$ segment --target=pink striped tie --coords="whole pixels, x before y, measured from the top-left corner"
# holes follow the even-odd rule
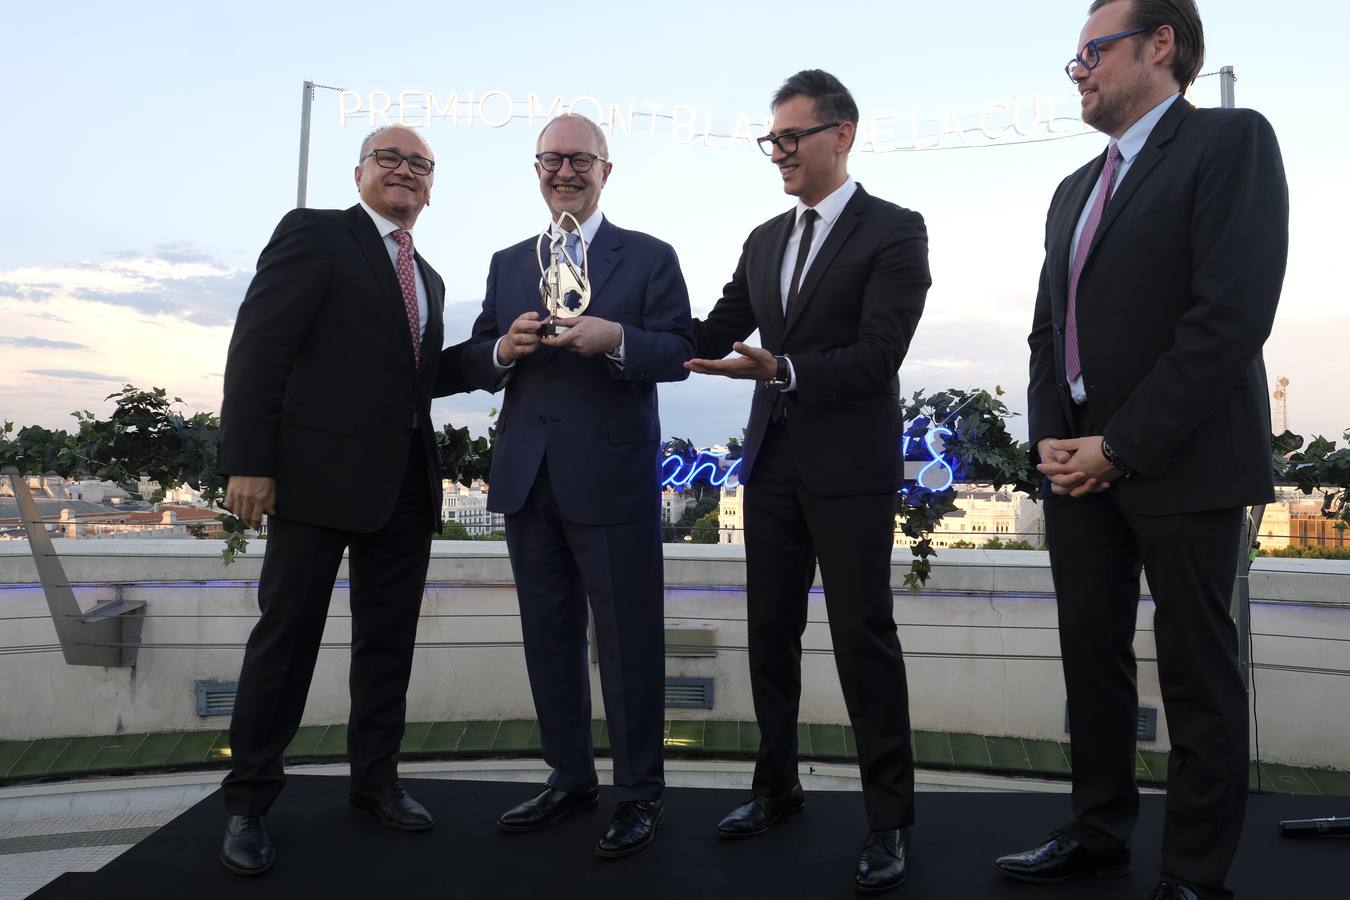
[[[1077,293],[1078,283],[1093,239],[1113,190],[1120,154],[1118,144],[1112,144],[1100,178],[1098,195],[1081,232],[1068,285],[1068,296],[1065,326],[1065,366],[1067,379],[1071,382],[1081,377],[1082,369],[1078,343],[1077,304]]]
[[[391,233],[399,247],[395,267],[404,302],[411,335],[415,363],[420,369],[420,320],[412,253],[412,241],[410,232],[399,229]]]

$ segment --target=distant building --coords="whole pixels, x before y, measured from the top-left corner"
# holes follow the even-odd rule
[[[158,539],[199,537],[220,538],[224,536],[220,510],[193,507],[164,505],[148,510],[117,508],[84,500],[60,500],[45,498],[34,498],[39,521],[52,538],[89,539],[113,537]],[[16,501],[0,501],[0,540],[27,539]]]
[[[958,542],[981,546],[992,538],[1002,541],[1025,541],[1035,548],[1044,544],[1044,523],[1041,505],[1026,495],[1008,488],[995,490],[988,486],[958,484],[954,510],[945,516],[930,537],[934,547],[948,547]],[[898,515],[893,545],[909,549],[918,542],[900,531]]]
[[[719,544],[744,545],[743,500],[743,491],[739,483],[732,486],[722,488],[718,510],[719,536]]]
[[[488,486],[482,480],[475,480],[469,487],[450,480],[443,480],[442,519],[448,522],[455,522],[464,527],[470,536],[481,536],[505,530],[505,519],[503,514],[491,512],[487,509]]]
[[[695,502],[691,493],[686,491],[678,491],[673,488],[665,488],[662,493],[662,522],[667,525],[673,525],[679,522],[688,508]]]

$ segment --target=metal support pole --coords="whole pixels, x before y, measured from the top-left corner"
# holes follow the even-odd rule
[[[315,87],[315,82],[307,80],[303,82],[299,160],[298,184],[296,208],[302,208],[306,206],[308,160],[309,156],[311,110]]]
[[[1238,565],[1231,610],[1237,628],[1239,664],[1245,687],[1250,692],[1251,682],[1251,649],[1250,642],[1251,620],[1249,576],[1254,551],[1258,546],[1259,531],[1264,512],[1264,505],[1258,505],[1251,508],[1245,516],[1238,547]]]
[[[1224,66],[1219,69],[1221,97],[1221,107],[1228,109],[1235,108],[1235,87],[1236,77],[1234,68],[1230,66]]]

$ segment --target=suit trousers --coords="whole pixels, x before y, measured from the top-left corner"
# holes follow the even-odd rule
[[[893,598],[890,581],[896,499],[895,492],[835,497],[816,495],[802,485],[788,439],[789,420],[768,425],[744,499],[750,675],[754,705],[761,736],[753,784],[756,796],[780,797],[798,783],[797,726],[801,688],[802,637],[807,624],[808,594],[819,562],[837,670],[856,740],[867,817],[872,830],[905,827],[914,823],[914,779],[905,666],[893,616]]]
[[[1136,660],[1133,648],[1142,566],[1155,604],[1154,627],[1158,673],[1171,743],[1161,875],[1190,885],[1210,896],[1228,896],[1223,884],[1241,833],[1248,789],[1248,705],[1238,663],[1236,630],[1229,611],[1237,564],[1242,510],[1228,509],[1150,517],[1123,510],[1115,499],[1118,486],[1083,498],[1052,497],[1045,501],[1046,533],[1058,606],[1060,640],[1068,701],[1073,767],[1072,822],[1064,829],[1087,847],[1101,852],[1128,845],[1140,804],[1135,775],[1137,706]]]
[[[232,767],[222,786],[226,807],[232,815],[264,815],[285,783],[281,757],[301,721],[326,623],[328,608],[344,550],[348,550],[351,618],[350,709],[347,738],[352,791],[374,790],[396,780],[398,753],[404,730],[407,690],[432,537],[427,525],[433,520],[425,451],[419,435],[414,434],[398,500],[389,522],[373,533],[351,533],[275,516],[270,517],[267,543],[258,592],[261,615],[247,641],[230,732]]]
[[[540,729],[542,758],[553,770],[548,783],[568,793],[587,790],[596,784],[591,716],[591,689],[587,651],[587,603],[594,618],[602,693],[614,768],[613,780],[619,801],[659,798],[663,788],[664,688],[664,599],[662,543],[657,498],[653,497],[651,520],[591,526],[566,519],[557,506],[544,459],[522,509],[506,516],[507,540],[519,602],[526,663]]]

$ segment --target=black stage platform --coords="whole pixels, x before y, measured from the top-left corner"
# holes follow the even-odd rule
[[[280,856],[272,872],[248,880],[226,872],[217,861],[224,816],[220,798],[213,794],[95,874],[65,875],[33,896],[42,900],[106,900],[185,897],[193,900],[287,898],[394,900],[401,898],[622,898],[626,900],[761,898],[851,898],[851,872],[865,832],[860,793],[810,792],[805,813],[752,840],[720,841],[713,826],[744,792],[706,789],[669,789],[666,824],[651,849],[624,860],[604,860],[591,853],[612,812],[612,793],[603,787],[600,808],[542,833],[506,835],[493,826],[497,815],[535,790],[530,784],[408,779],[406,785],[438,818],[436,829],[420,833],[397,833],[347,806],[345,777],[293,776],[268,819]],[[1146,796],[1129,877],[1049,886],[1021,885],[1001,878],[991,864],[996,854],[1036,844],[1067,814],[1068,798],[1062,794],[921,793],[918,825],[913,834],[914,869],[907,883],[887,896],[899,898],[1143,900],[1155,884],[1163,798]],[[1350,897],[1350,839],[1289,840],[1276,836],[1276,819],[1337,814],[1335,797],[1252,796],[1244,836],[1230,883],[1244,900]]]

